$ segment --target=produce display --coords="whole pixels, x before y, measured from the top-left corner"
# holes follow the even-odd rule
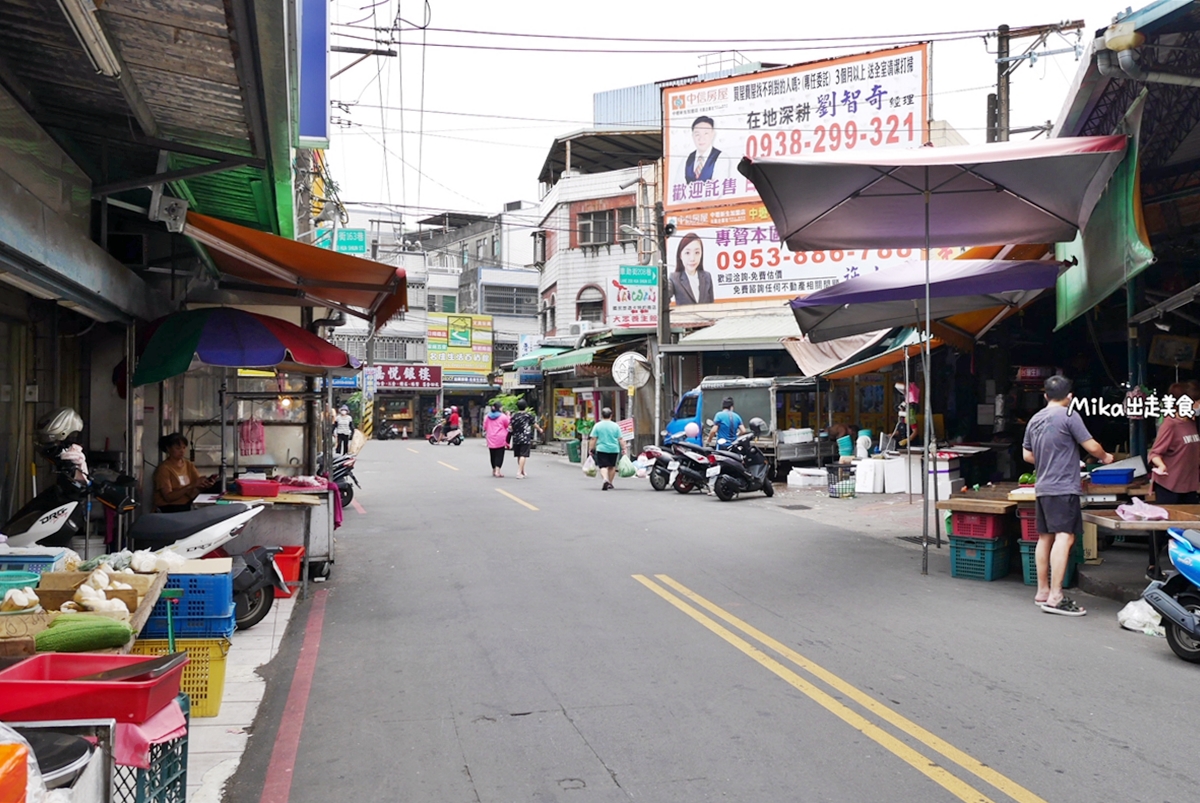
[[[1021,475],[1018,481],[1018,485],[1034,485],[1036,481],[1036,472],[1028,472]]]
[[[0,611],[5,613],[36,610],[41,602],[32,588],[26,587],[19,589],[10,589],[5,593],[3,601],[0,605]]]
[[[56,617],[47,628],[34,635],[37,652],[86,652],[123,646],[133,637],[133,630],[124,622],[106,617],[83,614],[65,614]]]

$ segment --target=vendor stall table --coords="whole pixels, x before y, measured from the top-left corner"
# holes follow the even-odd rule
[[[255,546],[278,546],[303,547],[305,551],[301,571],[301,598],[306,600],[310,565],[314,562],[328,566],[334,562],[334,490],[294,487],[271,498],[253,497],[232,494],[202,494],[194,501],[196,506],[236,502],[262,503],[267,509],[249,521],[241,534],[223,547],[229,554],[240,554]]]
[[[1083,511],[1085,526],[1089,524],[1105,530],[1121,532],[1131,532],[1150,536],[1155,556],[1160,555],[1161,543],[1161,533],[1173,528],[1188,529],[1200,529],[1200,505],[1161,505],[1171,516],[1166,520],[1152,521],[1127,521],[1120,518],[1115,510]],[[1162,568],[1156,558],[1155,567],[1155,579],[1162,580]]]

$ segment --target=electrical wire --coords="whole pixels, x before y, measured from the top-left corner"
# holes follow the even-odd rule
[[[483,203],[475,199],[465,195],[437,181],[421,171],[417,171],[421,175],[443,189],[455,195],[473,203],[483,206]],[[385,152],[389,155],[400,160],[404,166],[416,171],[415,167],[405,161],[397,154],[388,148],[384,147]],[[368,132],[363,132],[370,138],[383,147],[382,143]]]
[[[422,180],[421,171],[423,167],[424,114],[426,78],[426,58],[428,51],[426,47],[427,41],[427,28],[432,16],[432,10],[429,0],[425,0],[426,18],[425,27],[422,28],[422,45],[421,54],[419,131],[418,136],[418,158],[417,203],[421,203]]]

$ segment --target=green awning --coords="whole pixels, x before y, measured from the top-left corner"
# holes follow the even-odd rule
[[[541,347],[522,357],[510,363],[515,369],[528,368],[536,368],[543,358],[551,357],[561,354],[568,349],[557,347]]]
[[[614,347],[611,345],[577,349],[544,359],[541,364],[542,371],[552,371],[566,369],[581,365],[591,364],[596,354],[606,349]]]

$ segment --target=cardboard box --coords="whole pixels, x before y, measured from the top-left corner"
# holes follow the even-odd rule
[[[1084,560],[1085,564],[1094,565],[1098,565],[1103,562],[1098,553],[1098,525],[1093,523],[1085,522],[1083,526],[1083,538]]]

